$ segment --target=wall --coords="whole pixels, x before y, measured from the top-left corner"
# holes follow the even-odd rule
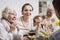
[[[21,8],[23,4],[28,3],[29,3],[33,6],[34,10],[32,16],[33,17],[38,14],[39,11],[38,6],[38,0],[0,0],[0,19],[1,17],[1,13],[3,9],[7,6],[9,6],[16,10],[17,14],[18,14],[17,17],[18,19],[21,15]]]

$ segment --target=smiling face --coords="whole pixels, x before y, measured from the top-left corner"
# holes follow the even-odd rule
[[[33,11],[31,6],[30,5],[26,5],[23,10],[22,13],[24,17],[28,17],[32,14],[32,10]]]
[[[17,15],[15,11],[13,10],[11,11],[7,13],[9,13],[8,17],[8,21],[11,23],[15,22],[16,18],[16,14]]]

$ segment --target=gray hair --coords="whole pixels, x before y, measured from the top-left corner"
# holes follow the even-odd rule
[[[9,13],[9,12],[13,11],[16,12],[16,11],[8,7],[4,7],[6,8],[2,11],[2,19],[5,18],[3,19],[8,19]]]

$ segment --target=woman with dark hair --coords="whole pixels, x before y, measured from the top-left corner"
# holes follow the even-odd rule
[[[31,16],[33,11],[33,8],[31,4],[27,3],[22,6],[22,16],[18,19],[19,20],[19,24],[20,24],[20,32],[19,33],[20,35],[22,35],[22,38],[23,38],[23,35],[27,34],[31,30],[31,27],[32,27],[32,20],[31,20]],[[22,40],[23,40],[23,39]]]

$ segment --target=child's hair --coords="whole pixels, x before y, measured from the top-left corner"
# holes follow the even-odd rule
[[[35,26],[35,19],[37,19],[41,16],[38,15],[34,17],[33,20],[33,26]]]

